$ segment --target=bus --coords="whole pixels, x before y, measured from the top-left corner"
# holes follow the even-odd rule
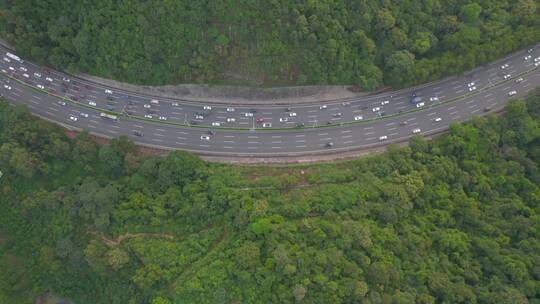
[[[19,57],[11,53],[7,52],[6,55],[8,57],[21,63],[25,62]]]
[[[118,119],[119,118],[115,115],[104,113],[103,112],[99,115],[103,118],[108,119],[114,120],[112,121],[117,121]]]

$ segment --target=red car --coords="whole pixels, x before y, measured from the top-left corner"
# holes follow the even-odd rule
[[[256,122],[259,123],[263,123],[264,121],[265,120],[261,117],[260,117],[256,119]]]

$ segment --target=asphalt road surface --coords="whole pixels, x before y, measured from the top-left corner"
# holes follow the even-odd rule
[[[111,137],[126,135],[139,144],[165,149],[182,149],[200,154],[220,156],[259,157],[295,156],[338,152],[375,147],[406,140],[414,135],[431,135],[445,130],[452,123],[466,120],[475,115],[481,115],[501,109],[509,100],[523,96],[540,85],[540,44],[533,48],[520,51],[484,67],[478,68],[459,77],[453,77],[414,88],[353,99],[346,99],[329,102],[286,106],[259,105],[233,105],[188,101],[179,99],[161,98],[125,91],[84,80],[39,66],[27,61],[17,60],[5,55],[9,50],[1,48],[0,71],[0,93],[13,104],[25,104],[33,114],[73,129],[85,129],[98,136]],[[412,95],[422,98],[422,103],[411,103]],[[102,114],[115,115],[118,119],[102,118]]]

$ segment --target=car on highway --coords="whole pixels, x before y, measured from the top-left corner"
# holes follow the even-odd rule
[[[416,128],[412,130],[413,135],[414,134],[417,134],[421,132],[421,129],[420,128]]]
[[[467,84],[468,87],[472,87],[475,86],[475,82],[471,82]]]
[[[416,106],[418,108],[420,108],[424,106],[426,104],[423,102],[419,102],[421,103],[417,103]]]
[[[356,121],[363,120],[363,116],[359,115],[355,116],[354,117],[355,122]]]
[[[44,89],[46,88],[42,85],[40,84],[37,85],[38,88],[43,90]]]
[[[434,119],[434,122],[441,122],[442,120],[442,118],[440,117],[438,117]]]
[[[29,74],[25,73],[23,73],[22,76],[26,78],[29,78],[30,77]]]
[[[350,104],[350,102],[342,102],[342,104],[340,105],[345,106],[349,106]]]
[[[299,128],[301,128],[305,126],[305,124],[301,122],[297,123],[296,122],[296,127]]]
[[[110,89],[106,89],[103,91],[107,94],[112,94],[112,91]]]
[[[141,131],[135,130],[133,131],[133,135],[140,137],[144,136],[143,135],[143,133]]]
[[[342,117],[342,113],[335,113],[333,114],[332,115],[332,116],[337,118],[338,117]]]
[[[144,117],[147,118],[151,119],[154,117],[150,114],[145,114]]]
[[[65,82],[69,83],[70,81],[70,79],[65,77],[64,77],[61,79]]]
[[[402,121],[401,123],[400,121],[400,126],[405,126],[409,123],[406,121]]]
[[[40,73],[36,72],[35,71],[33,75],[38,78],[41,78],[42,76]]]
[[[179,103],[177,102],[172,102],[171,105],[175,107],[179,106]]]
[[[334,143],[332,142],[327,142],[325,145],[325,147],[330,148],[334,146]]]
[[[297,113],[295,112],[289,112],[289,116],[292,117],[296,117],[297,115]]]
[[[501,69],[505,69],[509,67],[509,64],[507,63],[502,65],[501,64]]]
[[[261,123],[264,122],[264,118],[260,117],[259,116],[256,120],[257,123]]]
[[[468,90],[471,92],[475,90],[476,90],[476,86],[471,86],[473,87],[469,87]]]
[[[69,119],[75,122],[79,119],[78,118],[74,116],[69,116]]]
[[[535,59],[534,57],[534,62],[540,62],[540,57],[536,57]]]
[[[389,138],[385,135],[381,136],[380,135],[379,140],[382,141],[387,140]]]
[[[70,99],[74,101],[78,101],[79,99],[79,97],[75,96],[71,96]]]
[[[90,105],[91,106],[97,106],[96,102],[91,101],[87,103]]]
[[[508,91],[508,96],[512,96],[517,94],[518,93],[514,90],[513,90],[509,92]]]
[[[322,105],[318,108],[321,110],[327,109],[327,105]]]
[[[212,126],[216,127],[220,127],[221,125],[221,123],[219,122],[212,122]]]
[[[506,74],[502,77],[505,79],[507,79],[511,77],[511,75],[510,74]]]
[[[538,62],[537,62],[534,64],[536,68],[537,67],[540,66],[540,61]]]
[[[263,128],[271,128],[272,126],[272,124],[268,122],[264,123],[262,125]]]
[[[234,118],[227,118],[227,122],[234,122],[237,120]]]
[[[236,110],[234,108],[230,107],[226,108],[226,111],[229,112],[233,112]]]
[[[16,71],[15,70],[13,67],[9,66],[8,69],[12,71]]]
[[[4,69],[1,69],[2,73],[6,73],[8,72]]]
[[[204,116],[203,115],[195,114],[195,116],[194,116],[196,120],[204,120]]]
[[[208,111],[212,110],[212,107],[210,106],[203,106],[203,110],[208,110]]]
[[[82,117],[87,118],[90,116],[86,113],[81,112],[80,115]]]
[[[526,61],[531,59],[533,57],[530,55],[526,55],[526,57],[525,55],[523,59]]]
[[[5,89],[10,90],[11,90],[11,86],[5,84],[4,87]]]
[[[153,99],[149,101],[151,102],[149,103],[154,104],[159,104],[159,101],[155,99]]]
[[[151,105],[149,104],[144,104],[143,107],[147,109],[151,108]]]
[[[280,118],[280,120],[279,118],[280,122],[287,122],[290,120],[287,118]]]
[[[204,141],[208,141],[210,140],[210,136],[206,135],[202,135],[201,134],[200,139]]]
[[[24,71],[22,72],[27,72],[28,71],[27,68],[23,67],[22,65],[20,68],[19,66],[19,70]]]
[[[491,106],[487,106],[484,108],[484,112],[488,112],[492,110]]]
[[[158,119],[164,121],[168,120],[167,119],[167,117],[165,116],[159,116]]]
[[[381,108],[379,107],[375,107],[371,110],[374,112],[377,112],[381,110]]]
[[[521,78],[518,78],[514,81],[517,83],[519,83],[523,81],[524,79],[520,77]]]
[[[3,57],[3,60],[9,63],[12,61],[8,58],[7,57]]]
[[[381,105],[385,105],[389,104],[389,100],[385,100],[381,102]]]
[[[46,81],[53,82],[53,79],[50,77],[46,77]]]
[[[58,101],[57,104],[62,106],[66,106],[66,102],[62,101]]]
[[[249,112],[247,112],[243,114],[245,115],[243,116],[248,117],[253,117],[253,113]]]
[[[429,99],[431,102],[438,101],[439,101],[439,98],[437,97],[432,97]]]

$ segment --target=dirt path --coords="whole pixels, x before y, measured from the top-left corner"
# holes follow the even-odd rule
[[[107,246],[112,247],[120,245],[124,240],[131,238],[145,237],[162,238],[172,240],[174,239],[174,235],[165,233],[138,233],[134,234],[130,233],[123,234],[118,236],[114,239],[110,239],[106,238],[103,234],[102,234],[94,232],[91,233],[99,237]]]

